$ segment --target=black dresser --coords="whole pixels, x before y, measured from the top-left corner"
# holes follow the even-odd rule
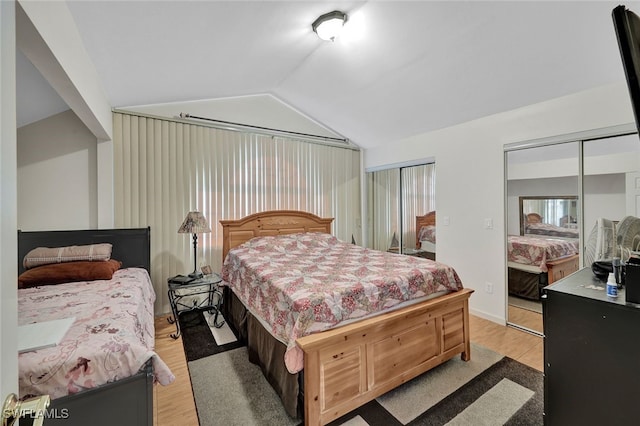
[[[546,425],[640,425],[640,305],[625,303],[625,290],[620,290],[617,300],[607,299],[604,283],[596,280],[590,269],[585,268],[545,288],[546,294],[543,298],[544,344],[544,417]],[[603,289],[592,289],[595,285]]]

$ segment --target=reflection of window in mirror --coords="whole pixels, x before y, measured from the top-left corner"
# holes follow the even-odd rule
[[[385,251],[389,250],[399,252],[400,224],[400,169],[395,168],[393,169],[382,170],[367,173],[368,203],[368,246],[373,249]]]

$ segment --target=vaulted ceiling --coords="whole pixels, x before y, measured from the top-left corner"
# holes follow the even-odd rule
[[[69,1],[68,6],[75,20],[86,49],[96,67],[110,104],[115,108],[182,101],[216,99],[268,93],[363,148],[367,148],[599,86],[625,80],[610,13],[619,2],[499,1],[168,1]],[[34,121],[28,114],[48,114],[29,107],[30,100],[41,96],[40,109],[59,112],[62,107],[51,95],[26,58],[18,56],[19,121]],[[318,16],[336,8],[349,14],[344,36],[333,43],[321,41],[311,30],[311,23]],[[628,2],[627,7],[640,13],[640,2]]]

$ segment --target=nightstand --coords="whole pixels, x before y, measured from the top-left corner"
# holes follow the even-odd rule
[[[224,323],[224,319],[218,320],[220,312],[220,306],[222,302],[222,293],[218,286],[222,280],[218,274],[214,273],[187,283],[181,283],[172,281],[172,279],[168,279],[168,294],[173,316],[168,318],[169,323],[176,325],[176,333],[170,335],[176,340],[180,335],[179,315],[186,312],[198,309],[207,311],[214,315],[213,324],[216,328],[220,328]]]

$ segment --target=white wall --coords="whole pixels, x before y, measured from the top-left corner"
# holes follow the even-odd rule
[[[118,109],[174,119],[179,117],[180,113],[186,113],[194,116],[237,123],[329,137],[342,138],[342,136],[336,133],[282,101],[278,98],[271,94],[260,94],[258,95],[232,97],[216,99],[137,106],[122,107]],[[200,123],[207,123],[204,121],[196,121]]]
[[[598,218],[604,218],[615,221],[620,221],[626,214],[626,196],[625,173],[619,173],[617,174],[595,175],[585,176],[584,181],[584,221],[585,241]]]
[[[506,247],[504,145],[519,142],[630,123],[634,121],[626,85],[620,82],[473,121],[391,143],[365,151],[365,167],[369,168],[427,157],[435,157],[437,166],[436,199],[438,223],[443,223],[443,217],[449,217],[450,226],[438,226],[438,260],[454,266],[465,285],[476,290],[470,301],[471,310],[475,314],[504,324],[506,315]],[[485,293],[485,283],[493,283],[493,294]],[[485,229],[484,225],[487,218],[493,219],[493,229]]]
[[[64,112],[18,129],[17,138],[18,228],[27,231],[38,230],[89,229],[97,227],[98,218],[97,209],[97,139],[72,111],[68,110]]]
[[[15,55],[15,1],[0,1],[0,284],[0,345],[0,393],[3,399],[11,393],[18,393],[17,320],[17,291],[16,280],[17,274],[16,189],[16,88]]]

